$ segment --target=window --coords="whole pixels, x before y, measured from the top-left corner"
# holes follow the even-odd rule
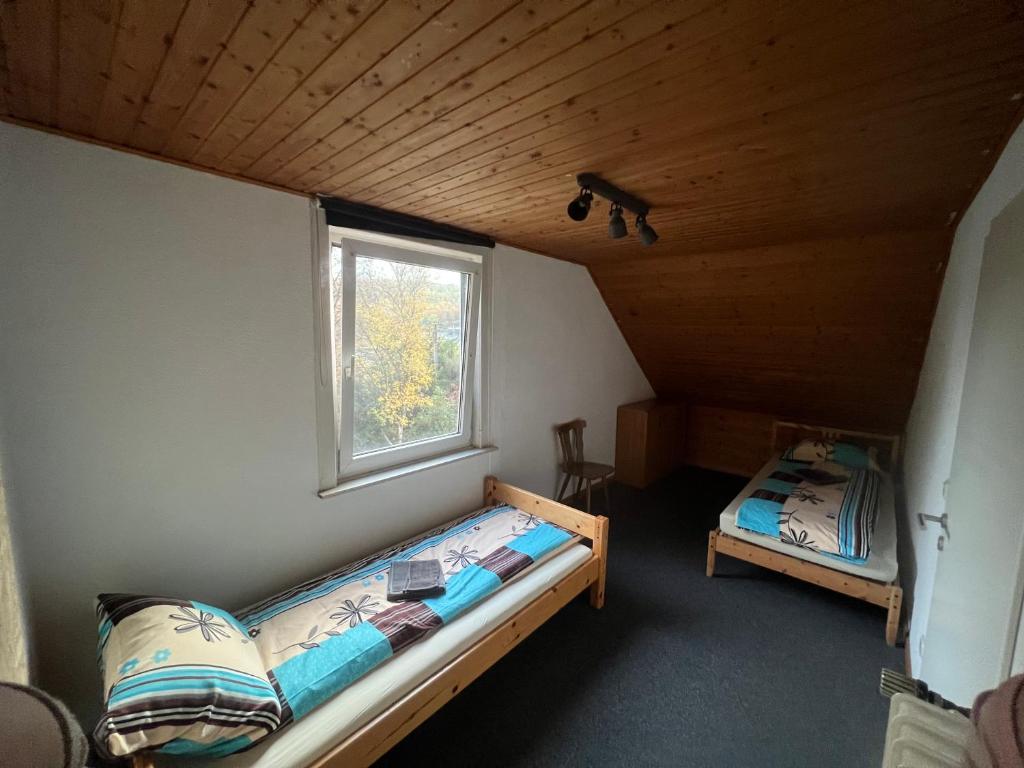
[[[330,333],[321,333],[321,354],[331,358],[329,395],[332,426],[334,467],[321,466],[321,486],[471,448],[480,419],[479,394],[476,385],[482,278],[482,253],[418,241],[407,241],[383,235],[331,228],[320,266],[322,307],[319,322],[328,324]],[[321,425],[321,442],[328,431]]]

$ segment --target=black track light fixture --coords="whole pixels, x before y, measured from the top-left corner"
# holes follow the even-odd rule
[[[623,208],[621,204],[617,202],[613,202],[610,208],[608,229],[610,238],[615,239],[619,239],[627,235],[627,227],[622,214]]]
[[[646,221],[645,216],[637,216],[636,221],[636,228],[641,241],[646,246],[651,246],[658,240],[658,236],[656,232]]]
[[[598,195],[611,202],[608,225],[609,237],[613,239],[621,239],[629,233],[623,214],[625,209],[636,215],[637,234],[645,246],[653,245],[658,239],[657,233],[647,222],[646,218],[650,209],[646,202],[630,194],[592,173],[580,173],[576,178],[580,191],[567,208],[568,216],[575,221],[584,221],[589,213],[594,195]]]
[[[586,186],[581,186],[579,194],[568,206],[567,210],[569,217],[575,221],[582,221],[586,219],[589,213],[593,196],[591,190]]]

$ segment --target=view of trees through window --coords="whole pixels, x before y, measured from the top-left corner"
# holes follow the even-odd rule
[[[465,313],[469,276],[460,272],[356,255],[355,262],[355,359],[353,378],[353,456],[459,432],[462,393]],[[336,356],[339,382],[344,362],[341,354],[342,290],[341,248],[332,251],[332,275],[334,283]]]

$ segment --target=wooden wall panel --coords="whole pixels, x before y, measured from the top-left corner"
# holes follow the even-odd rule
[[[694,404],[688,408],[685,459],[687,464],[743,476],[752,476],[762,467],[771,453],[772,424],[776,417],[769,414]]]
[[[221,0],[213,4],[207,0],[191,0],[180,18],[171,44],[168,48],[157,77],[148,94],[128,142],[132,147],[158,153],[177,127],[192,101],[202,93],[202,87],[208,73],[220,57],[239,24],[252,8],[246,0]]]
[[[841,0],[824,4],[816,0],[376,0],[162,0],[5,0],[0,6],[2,115],[305,193],[328,193],[485,232],[510,244],[585,264],[647,258],[635,237],[609,242],[603,202],[584,223],[569,223],[565,211],[578,171],[598,172],[650,202],[661,250],[690,254],[891,230],[944,228],[967,204],[1024,101],[1024,17],[1010,0]]]
[[[418,115],[413,124],[433,122],[435,113],[449,111],[522,71],[551,53],[550,49],[531,59],[514,49],[514,41],[526,39],[535,40],[554,31],[565,12],[565,5],[542,0],[524,0],[518,7],[506,2],[477,5],[488,10],[472,20],[479,30],[460,23],[465,37],[427,67],[421,70],[363,111],[357,124],[345,123],[281,165],[271,178],[279,183],[322,188],[337,168],[346,168],[353,160],[406,134],[411,128],[410,115]],[[632,1],[622,4],[622,14],[630,13]]]
[[[427,151],[426,159],[441,156],[451,147],[472,147],[473,156],[481,155],[486,139],[508,142],[524,116],[532,115],[551,120],[548,110],[577,97],[566,98],[566,92],[589,92],[597,79],[606,82],[610,72],[617,71],[617,77],[637,69],[642,63],[663,57],[664,49],[657,46],[652,54],[637,50],[633,43],[669,34],[681,10],[668,2],[645,8],[646,0],[588,2],[560,18],[552,18],[552,13],[565,14],[566,4],[545,4],[551,22],[535,33],[505,38],[508,21],[501,30],[506,52],[423,100],[418,109],[382,130],[378,130],[329,159],[301,181],[316,190],[331,193],[343,188],[346,194],[369,200],[371,196],[363,191],[374,171],[381,172],[383,163],[398,162],[383,169],[385,179],[395,175],[398,168],[412,168],[424,160],[410,152],[415,148]],[[516,12],[526,11],[531,19],[538,14],[521,5]],[[539,136],[534,139],[533,150],[542,143]],[[566,48],[566,41],[581,41]],[[446,169],[445,178],[454,175]]]
[[[121,10],[121,0],[82,0],[74,3],[62,3],[60,7],[59,28],[60,43],[58,68],[64,73],[58,93],[57,122],[72,132],[86,134],[90,132],[105,91],[107,82],[103,75],[108,68],[116,36],[117,23]]]
[[[373,95],[389,90],[401,82],[403,72],[409,71],[388,58],[392,51],[417,32],[432,44],[440,45],[445,33],[456,34],[449,24],[439,29],[430,23],[447,6],[443,0],[421,0],[416,3],[384,3],[351,34],[297,87],[217,166],[221,169],[265,179],[258,171],[248,175],[246,170],[260,162],[264,174],[271,172],[278,166],[264,159],[269,156],[287,153],[290,148],[307,146],[305,126],[308,121],[316,121],[321,128],[327,123],[334,127],[358,116],[360,109],[372,102]],[[334,99],[337,94],[355,84],[364,83],[368,91],[350,111],[348,103]],[[423,51],[421,42],[419,55],[411,64],[421,66],[429,62]],[[406,48],[402,51],[407,58],[413,53]],[[383,73],[374,71],[378,65],[384,69]]]
[[[7,49],[1,33],[0,36],[0,114],[7,114],[9,110],[10,86],[9,71],[7,65]]]
[[[699,404],[724,405],[842,427],[901,431],[912,401],[949,247],[949,233],[939,232],[893,233],[703,254],[662,254],[657,258],[591,265],[592,276],[659,397],[680,397]]]
[[[155,4],[142,0],[125,0],[119,16],[112,58],[104,73],[107,84],[93,122],[93,128],[89,136],[116,144],[127,144],[137,120],[156,81],[168,49],[174,42],[174,35],[186,6],[186,0],[169,0]]]
[[[497,240],[588,266],[658,395],[864,428],[900,429],[909,409],[952,228],[982,182],[1024,108],[1024,15],[1018,0],[499,0],[76,0],[5,0],[0,3],[0,117],[105,142],[301,193],[327,193],[484,232]],[[580,171],[596,172],[648,201],[660,242],[648,250],[634,237],[607,239],[607,202],[598,200],[586,222],[571,222],[564,211]]]
[[[193,154],[188,159],[200,166],[221,168],[228,156],[268,120],[278,107],[327,63],[329,58],[352,35],[356,33],[384,0],[353,0],[340,9],[336,3],[322,3],[313,7],[309,15],[292,30],[284,43],[256,72],[254,77],[235,98],[234,103]]]
[[[235,101],[252,83],[268,61],[290,37],[295,27],[303,23],[316,6],[305,0],[279,0],[275,2],[256,2],[242,19],[212,66],[204,81],[177,124],[167,136],[161,152],[167,156],[179,159],[190,159],[216,125],[231,108]]]
[[[43,125],[57,124],[57,84],[59,69],[59,17],[57,0],[37,0],[36,2],[0,3],[0,27],[4,40],[7,71],[7,109],[10,114]]]

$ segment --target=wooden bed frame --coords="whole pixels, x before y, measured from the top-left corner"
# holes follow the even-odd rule
[[[706,574],[709,578],[714,575],[716,553],[722,553],[885,608],[887,612],[885,638],[888,645],[895,646],[899,629],[902,603],[902,589],[896,581],[886,583],[856,576],[756,545],[724,533],[719,528],[709,533]],[[849,440],[863,446],[876,449],[876,456],[881,468],[894,475],[898,466],[900,438],[896,436],[777,421],[773,425],[772,452],[778,452],[802,439]]]
[[[608,535],[608,517],[594,516],[535,494],[498,481],[494,476],[485,478],[484,499],[486,505],[505,502],[589,539],[592,552],[591,557],[485,636],[367,723],[311,763],[311,768],[361,768],[372,764],[574,598],[588,587],[590,604],[597,609],[604,605]],[[170,764],[171,760],[144,753],[133,757],[132,768],[156,768]]]

